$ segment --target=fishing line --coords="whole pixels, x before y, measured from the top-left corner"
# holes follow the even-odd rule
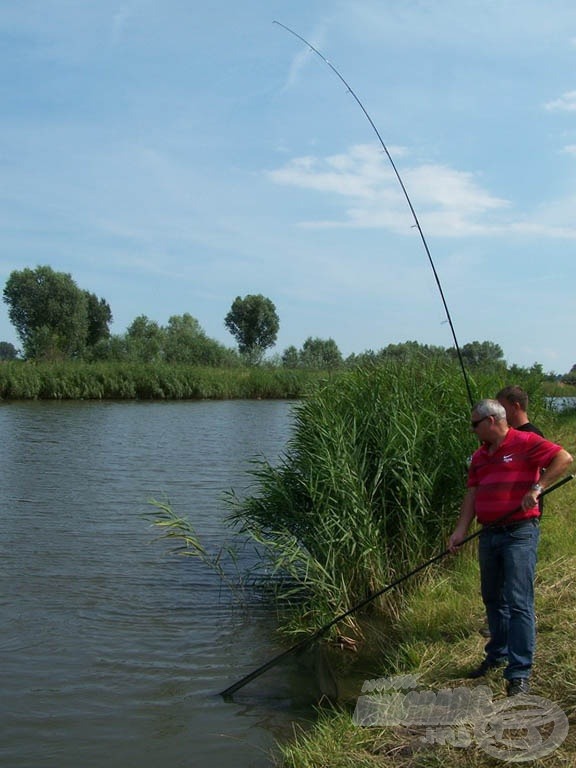
[[[401,188],[408,205],[429,261],[448,321],[464,380],[471,407],[475,405],[468,377],[450,313],[441,283],[424,234],[417,215],[401,176],[391,155],[381,135],[366,108],[355,92],[337,68],[316,48],[304,38],[289,27],[278,21],[272,22],[278,25],[301,41],[326,64],[344,85],[359,106],[373,130],[389,161]]]

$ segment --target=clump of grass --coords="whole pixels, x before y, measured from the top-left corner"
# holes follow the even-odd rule
[[[293,435],[279,466],[263,462],[253,471],[258,493],[242,500],[231,499],[235,506],[232,516],[242,533],[254,539],[268,559],[271,574],[285,574],[292,590],[297,584],[305,603],[299,605],[299,621],[291,627],[294,632],[314,630],[443,549],[465,489],[466,458],[476,446],[469,427],[469,407],[457,367],[433,362],[425,366],[391,363],[377,368],[355,370],[318,389],[296,408]],[[483,382],[484,391],[496,391],[496,382]]]
[[[330,711],[325,710],[321,713],[311,733],[297,728],[293,741],[281,748],[282,766],[302,768],[317,768],[321,766],[338,766],[338,768],[375,768],[377,764],[371,752],[374,744],[374,736],[367,730],[356,727],[348,714],[340,710]]]

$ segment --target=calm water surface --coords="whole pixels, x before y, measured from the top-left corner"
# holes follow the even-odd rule
[[[275,461],[289,437],[292,405],[286,401],[173,403],[16,403],[0,404],[0,765],[9,768],[174,768],[182,766],[269,766],[273,742],[290,734],[293,722],[312,717],[311,705],[318,693],[310,688],[308,673],[289,660],[244,688],[228,704],[215,694],[282,650],[274,633],[276,622],[271,607],[252,601],[241,609],[203,564],[171,554],[144,516],[150,498],[169,499],[175,511],[193,522],[204,543],[216,548],[230,535],[221,522],[228,511],[221,497],[230,487],[242,493],[249,482],[249,461],[259,454]]]

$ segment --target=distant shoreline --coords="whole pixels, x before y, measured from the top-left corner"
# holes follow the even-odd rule
[[[149,400],[256,399],[297,399],[302,397],[313,387],[330,377],[330,372],[322,371],[259,367],[213,368],[174,364],[121,363],[95,362],[27,363],[20,360],[0,364],[0,401],[59,400]]]

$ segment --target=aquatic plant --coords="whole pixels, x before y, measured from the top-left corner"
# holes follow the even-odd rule
[[[150,499],[149,503],[152,508],[146,515],[160,532],[159,538],[170,544],[172,553],[195,558],[215,574],[226,587],[235,595],[237,600],[242,601],[242,594],[244,586],[244,578],[238,566],[236,548],[231,544],[223,544],[215,551],[210,551],[202,542],[194,527],[189,520],[176,514],[169,500]]]

